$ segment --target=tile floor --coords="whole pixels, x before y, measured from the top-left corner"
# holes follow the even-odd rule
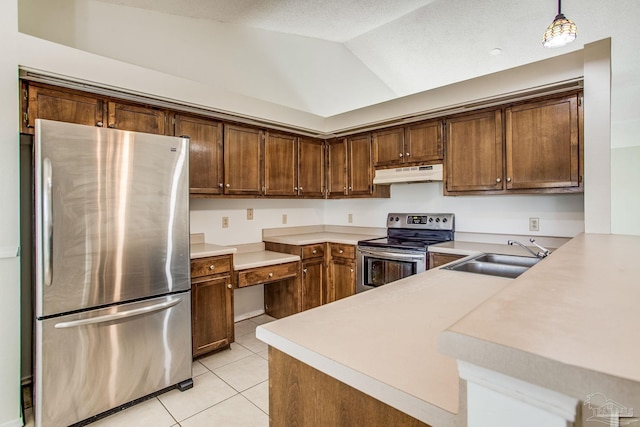
[[[267,345],[255,338],[255,330],[258,325],[275,320],[265,314],[235,324],[235,340],[230,349],[193,361],[193,375],[194,387],[184,392],[173,390],[100,420],[89,425],[92,427],[150,426],[157,427],[208,427],[212,426],[239,427],[260,427],[269,425],[268,410],[268,366]],[[25,410],[26,426],[33,427],[34,423],[31,408]]]

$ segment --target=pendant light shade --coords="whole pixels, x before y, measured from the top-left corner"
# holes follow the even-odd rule
[[[544,47],[549,48],[561,47],[575,40],[577,32],[577,27],[575,23],[564,16],[561,12],[561,0],[558,0],[558,13],[553,22],[549,26],[544,33],[542,43]]]

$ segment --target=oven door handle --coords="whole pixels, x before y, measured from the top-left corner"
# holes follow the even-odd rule
[[[418,260],[426,258],[426,254],[415,254],[397,253],[385,251],[370,251],[359,249],[361,254],[379,258],[382,257],[394,260]]]

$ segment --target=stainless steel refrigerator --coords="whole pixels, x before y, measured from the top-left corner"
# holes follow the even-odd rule
[[[170,387],[188,388],[191,384],[191,320],[189,248],[188,139],[122,131],[42,120],[36,120],[34,151],[35,223],[36,238],[34,406],[36,427],[63,426],[75,423]]]

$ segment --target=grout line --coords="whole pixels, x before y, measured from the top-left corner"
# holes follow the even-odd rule
[[[161,405],[167,412],[174,421],[174,422],[170,427],[180,423],[176,418],[163,403],[158,397],[155,397],[156,401],[157,399]]]

